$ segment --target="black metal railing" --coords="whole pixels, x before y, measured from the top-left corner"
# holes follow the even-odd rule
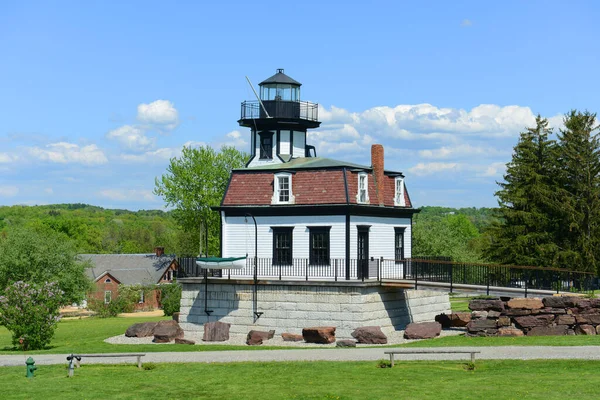
[[[413,258],[401,260],[377,259],[364,260],[350,259],[347,264],[344,258],[329,259],[329,263],[311,264],[309,259],[293,259],[291,263],[277,263],[271,258],[248,258],[244,267],[239,269],[209,270],[208,276],[230,279],[238,279],[253,278],[256,267],[257,279],[324,281],[358,280],[365,281],[400,280],[414,282],[415,289],[428,282],[434,283],[447,284],[451,293],[459,285],[471,285],[485,288],[488,294],[495,288],[510,288],[523,289],[527,296],[527,291],[535,289],[553,291],[585,292],[594,289],[597,279],[594,273],[550,268],[489,264],[460,263],[442,260],[418,259]],[[195,277],[203,277],[205,271],[196,265],[195,258],[179,258],[178,278]]]
[[[285,118],[302,119],[310,121],[318,121],[318,104],[304,101],[294,101],[272,100],[262,102],[269,116],[275,118]],[[267,115],[261,106],[259,102],[255,100],[256,101],[244,101],[241,105],[241,119],[251,119],[266,118]]]

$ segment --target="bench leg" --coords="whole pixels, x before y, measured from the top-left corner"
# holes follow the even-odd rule
[[[475,353],[471,353],[471,363],[474,363],[475,361]]]
[[[142,365],[141,356],[137,356],[138,366],[139,369],[142,369]]]
[[[75,364],[77,368],[80,368],[80,360],[76,359],[75,360]]]
[[[394,367],[394,354],[392,353],[390,353],[390,359],[391,367]]]

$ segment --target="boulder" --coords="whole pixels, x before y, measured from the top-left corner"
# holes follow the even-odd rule
[[[174,312],[172,315],[172,319],[178,322],[179,324],[180,320],[180,312]]]
[[[579,324],[588,324],[599,325],[600,323],[600,314],[599,314],[580,313],[582,314],[579,314],[575,315],[576,322]]]
[[[500,327],[498,330],[498,336],[507,337],[511,337],[524,336],[524,334],[522,330],[512,327]]]
[[[471,320],[478,319],[487,319],[489,313],[487,312],[489,311],[483,311],[475,310],[477,311],[472,311],[471,316]]]
[[[358,340],[356,342],[363,344],[387,344],[387,337],[381,330],[380,326],[368,326],[364,327],[360,327],[354,330],[351,334],[351,336]]]
[[[338,340],[336,343],[336,347],[356,347],[357,342],[353,340],[349,340]]]
[[[428,339],[436,337],[440,335],[441,331],[441,325],[437,322],[423,322],[421,323],[410,323],[406,328],[404,334],[404,339]]]
[[[326,344],[335,342],[335,327],[311,327],[307,328],[303,328],[302,333],[305,342],[309,343]]]
[[[302,335],[301,334],[283,333],[281,334],[283,341],[296,342],[303,341],[304,339]]]
[[[191,345],[195,345],[195,341],[187,339],[181,338],[176,338],[175,340],[175,344],[182,344]]]
[[[463,327],[467,325],[471,320],[471,313],[467,312],[457,312],[451,314],[451,327]]]
[[[467,325],[467,330],[471,333],[482,331],[485,331],[491,329],[495,329],[497,328],[497,324],[496,320],[480,319],[476,320],[474,320],[470,321]]]
[[[576,303],[577,298],[569,296],[570,297],[553,296],[551,297],[546,297],[542,299],[544,306],[554,308],[563,308],[574,307]]]
[[[449,328],[451,325],[451,315],[453,314],[447,314],[443,313],[435,316],[435,321],[441,324],[443,328]]]
[[[590,299],[590,307],[595,308],[600,308],[600,298],[593,298],[595,299]]]
[[[522,316],[532,315],[532,310],[524,309],[507,309],[504,313],[504,315],[511,317]]]
[[[554,316],[549,314],[541,314],[543,315],[531,316],[523,316],[514,318],[515,323],[521,328],[531,328],[541,326],[547,326],[551,324],[554,320]]]
[[[537,311],[542,314],[553,314],[557,315],[562,314],[566,314],[567,312],[568,311],[562,308],[556,308],[546,307],[539,310]]]
[[[500,317],[501,316],[501,312],[493,310],[490,310],[489,312],[488,310],[488,314],[487,318],[496,319]]]
[[[504,304],[501,300],[497,299],[490,299],[492,300],[484,299],[475,299],[470,301],[469,305],[469,309],[473,311],[487,311],[489,310],[502,311],[505,309]]]
[[[574,298],[574,306],[580,309],[588,309],[592,307],[590,299]]]
[[[172,341],[177,338],[183,338],[184,334],[183,330],[176,321],[172,320],[164,320],[158,322],[153,332],[154,337],[153,342],[158,343],[167,343]]]
[[[582,324],[575,327],[575,333],[578,335],[596,335],[596,329],[594,326],[586,324]]]
[[[229,340],[229,332],[231,324],[218,321],[213,322],[208,322],[204,324],[203,341],[212,342],[220,342]]]
[[[247,335],[247,337],[246,344],[251,345],[260,345],[265,341],[270,339],[274,337],[274,335],[275,331],[273,330],[267,331],[269,332],[263,331],[251,330]]]
[[[134,324],[127,329],[125,333],[125,337],[139,337],[137,338],[153,336],[153,332],[158,322],[145,322],[143,323],[138,323]]]
[[[599,335],[600,335],[600,325],[596,327],[596,334]]]
[[[504,316],[500,316],[497,321],[497,326],[500,327],[507,327],[511,325],[511,322],[510,317]]]
[[[576,318],[572,315],[558,315],[556,319],[556,323],[559,325],[574,325],[576,322]]]
[[[535,310],[540,309],[544,307],[542,300],[538,298],[513,298],[507,302],[508,308],[513,309],[522,309]]]
[[[532,328],[527,332],[527,336],[555,336],[566,335],[568,327],[565,325],[557,325],[555,326],[536,326]]]

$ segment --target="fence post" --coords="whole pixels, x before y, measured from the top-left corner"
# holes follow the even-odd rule
[[[338,277],[338,259],[335,259],[334,262],[334,279],[337,283]]]
[[[381,273],[383,262],[383,256],[381,256],[378,265],[377,274],[377,278],[378,282],[381,282],[382,276],[382,271]]]
[[[413,266],[415,270],[414,272],[415,280],[415,290],[417,290],[418,284],[418,262],[416,262]]]
[[[309,263],[310,262],[306,261],[305,276],[306,281],[308,281],[308,267]]]
[[[490,274],[489,267],[487,266],[485,266],[486,272],[486,280],[487,282],[486,295],[489,296],[490,290]]]
[[[528,296],[528,275],[526,271],[524,275],[525,283],[525,290],[524,297],[527,298]]]
[[[453,293],[453,264],[451,263],[449,264],[450,272],[450,293]]]

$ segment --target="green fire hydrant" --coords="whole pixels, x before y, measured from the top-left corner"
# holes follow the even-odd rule
[[[29,357],[26,361],[27,368],[26,377],[29,378],[33,378],[34,376],[34,371],[38,368],[35,366],[35,362],[32,357]]]

